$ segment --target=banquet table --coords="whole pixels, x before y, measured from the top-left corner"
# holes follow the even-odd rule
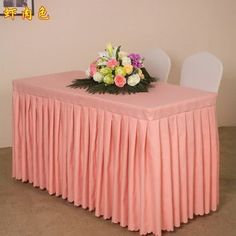
[[[160,82],[155,83],[148,93],[139,93],[130,95],[90,94],[83,89],[74,89],[67,87],[72,80],[85,77],[82,71],[73,71],[28,78],[13,80],[13,163],[12,173],[14,178],[26,182],[32,183],[34,187],[38,187],[77,205],[94,212],[96,216],[101,216],[133,231],[137,231],[141,234],[153,233],[160,236],[163,230],[172,231],[182,223],[186,223],[196,215],[204,215],[216,210],[219,202],[219,151],[218,134],[215,110],[217,94]]]

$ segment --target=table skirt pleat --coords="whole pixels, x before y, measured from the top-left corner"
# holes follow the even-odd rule
[[[216,210],[219,199],[219,153],[218,134],[215,113],[215,106],[211,106],[178,114],[157,120],[150,121],[113,113],[99,109],[65,103],[51,98],[46,98],[15,92],[13,96],[14,113],[13,126],[13,177],[24,182],[29,181],[33,186],[45,189],[51,194],[62,197],[77,206],[94,210],[96,216],[102,216],[131,230],[139,230],[141,234],[153,233],[160,236],[162,230],[173,231],[175,227],[179,227],[181,223],[185,223],[195,215],[202,215]]]

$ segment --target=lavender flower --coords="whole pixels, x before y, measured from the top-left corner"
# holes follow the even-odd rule
[[[140,54],[136,54],[132,53],[127,56],[131,59],[131,63],[134,68],[139,68],[143,67],[143,59]]]

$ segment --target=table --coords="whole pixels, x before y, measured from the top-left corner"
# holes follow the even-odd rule
[[[216,94],[159,82],[147,93],[142,93],[130,95],[92,95],[81,89],[73,89],[66,87],[73,79],[85,77],[83,73],[79,71],[68,72],[23,79],[13,81],[13,177],[24,182],[28,181],[36,187],[47,190],[50,194],[54,194],[91,211],[95,210],[95,216],[102,216],[131,230],[139,230],[141,234],[153,233],[160,236],[163,230],[172,231],[182,223],[186,223],[196,215],[202,215],[216,210],[219,202],[219,150],[217,124],[215,113]]]

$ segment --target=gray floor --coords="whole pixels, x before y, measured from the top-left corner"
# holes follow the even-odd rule
[[[103,236],[112,235],[110,236],[140,235],[136,232],[131,232],[110,221],[95,217],[93,213],[74,206],[66,201],[54,196],[49,196],[47,192],[38,189],[27,183],[22,183],[11,178],[11,148],[2,148],[0,151],[0,236],[53,236],[58,236],[62,235],[71,236],[87,236],[94,235]],[[198,217],[171,233],[163,232],[163,236],[236,236],[236,127],[230,127],[226,128],[220,128],[221,166],[220,190],[221,194],[220,207],[217,212],[206,216]]]

